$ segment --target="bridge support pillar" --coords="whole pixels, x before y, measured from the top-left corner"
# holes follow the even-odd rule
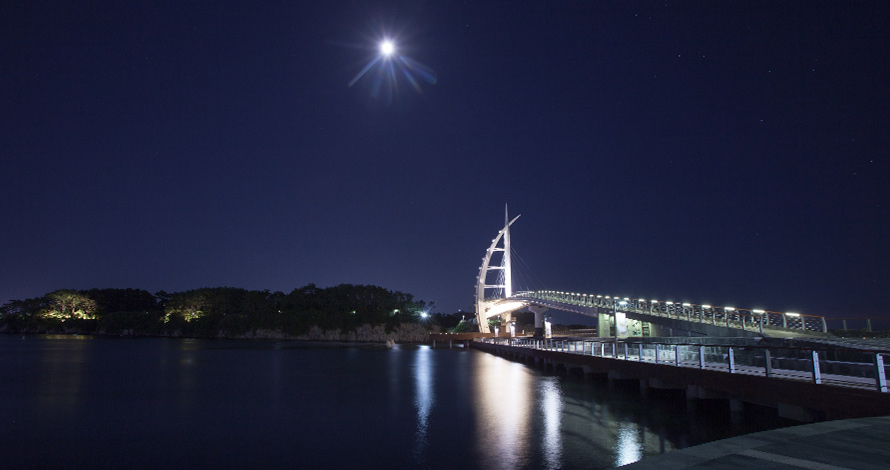
[[[730,413],[730,420],[732,424],[736,426],[741,425],[744,421],[744,402],[740,400],[736,399],[729,399]]]
[[[646,378],[639,379],[640,392],[642,397],[648,397],[649,393],[649,379],[647,378]]]
[[[526,308],[534,314],[534,325],[535,329],[534,338],[544,338],[544,313],[550,308],[530,305]]]
[[[735,414],[739,414],[744,412],[744,402],[740,400],[736,399],[729,399],[729,405],[731,413]]]
[[[608,313],[597,311],[597,337],[603,338],[606,337],[612,337],[612,332],[613,324],[612,320],[613,316]]]

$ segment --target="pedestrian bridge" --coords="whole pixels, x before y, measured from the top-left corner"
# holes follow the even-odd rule
[[[620,337],[655,336],[770,337],[801,337],[828,336],[826,320],[821,316],[805,315],[795,312],[781,312],[725,306],[719,306],[585,293],[575,293],[547,290],[512,292],[512,277],[510,227],[520,216],[510,219],[505,214],[505,224],[495,237],[482,260],[476,285],[476,315],[480,333],[490,333],[489,320],[509,326],[514,311],[529,310],[535,313],[536,336],[546,335],[546,320],[543,314],[548,308],[598,318],[598,336]],[[500,255],[500,264],[494,264],[492,258]]]
[[[529,306],[542,307],[596,317],[602,313],[618,320],[618,336],[640,336],[627,334],[627,328],[621,332],[621,318],[638,322],[647,322],[660,326],[669,333],[683,332],[682,336],[760,336],[775,337],[826,336],[827,326],[824,317],[785,312],[780,312],[654,300],[621,298],[605,295],[571,293],[552,291],[530,291],[517,293],[501,303],[519,302]]]

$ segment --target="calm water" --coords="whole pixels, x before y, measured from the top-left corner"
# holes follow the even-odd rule
[[[609,390],[605,384],[557,377],[499,357],[472,350],[401,346],[390,350],[380,347],[333,347],[287,342],[255,342],[176,339],[118,339],[0,335],[0,443],[4,468],[359,468],[384,466],[388,468],[607,468],[670,450],[733,435],[789,424],[764,414],[748,414],[743,423],[731,419],[725,401],[687,413],[683,397],[653,395],[643,400],[634,386]]]

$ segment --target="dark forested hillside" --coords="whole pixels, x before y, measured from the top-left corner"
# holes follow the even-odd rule
[[[433,304],[414,299],[411,294],[388,290],[379,286],[343,284],[324,288],[309,284],[287,293],[226,287],[204,288],[171,293],[161,291],[153,294],[141,289],[118,289],[58,290],[37,298],[10,301],[0,307],[0,331],[16,333],[69,332],[85,334],[171,335],[204,337],[237,336],[261,329],[281,332],[286,335],[302,335],[314,327],[324,330],[352,330],[363,325],[383,325],[387,331],[401,324],[425,321]]]

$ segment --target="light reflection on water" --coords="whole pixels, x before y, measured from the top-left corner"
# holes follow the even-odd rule
[[[39,370],[38,396],[43,406],[53,410],[58,413],[69,413],[75,409],[83,387],[84,368],[86,364],[89,347],[88,337],[80,336],[73,336],[71,340],[60,343],[56,343],[58,347],[49,347],[44,350],[41,362],[42,366]],[[60,335],[52,335],[48,337],[56,340],[66,337]]]
[[[610,468],[673,449],[738,434],[721,415],[687,414],[683,397],[674,402],[641,401],[635,388],[612,391],[601,384],[568,380],[480,351],[401,345],[389,350],[379,347],[325,347],[307,344],[164,339],[90,339],[0,336],[0,402],[0,442],[14,451],[4,459],[2,468],[134,468],[255,467],[351,468],[384,465],[389,469],[437,468],[494,469]]]
[[[642,458],[642,446],[639,439],[640,431],[634,423],[621,423],[618,427],[618,432],[616,446],[612,449],[615,453],[615,466],[619,466],[635,462]]]
[[[178,401],[181,409],[187,409],[195,406],[199,398],[197,389],[196,376],[199,372],[198,356],[200,343],[193,339],[184,339],[179,344],[180,347],[178,365],[178,382],[175,389],[178,390]]]
[[[433,358],[430,356],[434,353],[430,347],[425,345],[419,347],[415,357],[415,379],[416,385],[415,406],[417,414],[417,425],[414,449],[415,460],[420,464],[424,463],[428,444],[427,437],[430,412],[434,404],[433,381]]]
[[[472,369],[474,381],[472,386],[476,394],[473,402],[476,412],[478,439],[478,453],[487,458],[481,467],[511,469],[527,466],[534,438],[531,434],[530,419],[533,403],[529,394],[533,390],[534,376],[521,364],[509,362],[491,355],[481,355],[476,358],[476,363]]]
[[[545,377],[539,383],[539,394],[541,398],[540,408],[544,418],[544,432],[543,441],[544,449],[545,469],[557,469],[562,467],[562,455],[563,451],[562,444],[561,428],[563,404],[559,382],[555,377]]]

